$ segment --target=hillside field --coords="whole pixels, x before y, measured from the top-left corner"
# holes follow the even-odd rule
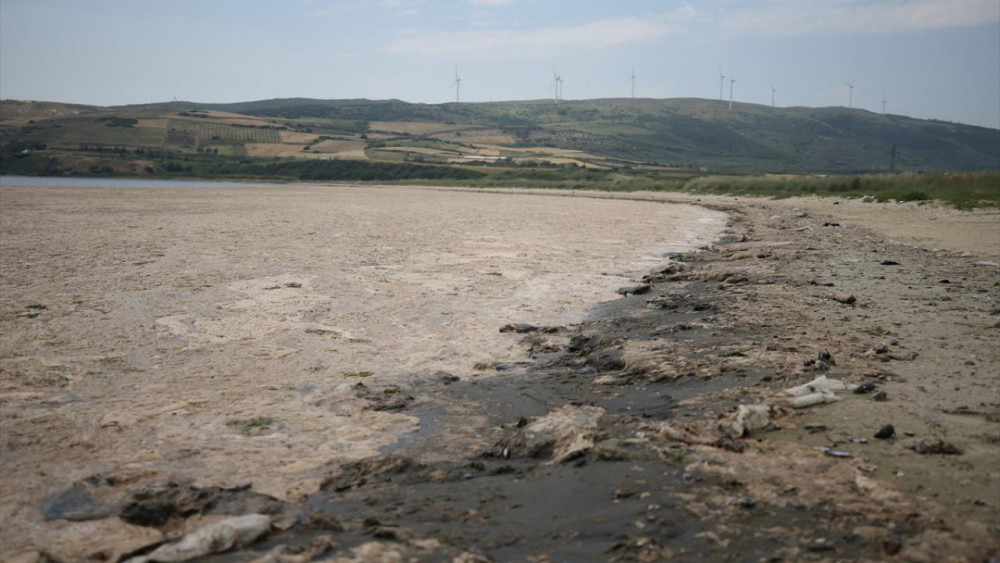
[[[477,186],[547,186],[580,189],[701,189],[776,192],[838,192],[856,196],[879,195],[848,181],[814,179],[818,176],[874,176],[897,173],[957,172],[987,173],[987,180],[974,180],[990,200],[1000,166],[1000,130],[843,108],[775,108],[751,104],[728,104],[704,99],[612,99],[554,102],[550,100],[485,103],[411,104],[399,101],[283,99],[231,104],[176,103],[105,108],[40,102],[0,102],[0,162],[3,174],[50,175],[123,175],[264,178],[273,180],[424,181],[454,180]],[[726,177],[752,175],[756,183],[703,180],[703,176]],[[936,197],[934,187],[911,190],[910,196]],[[887,183],[880,180],[865,182],[869,187]],[[799,180],[775,182],[774,177]]]

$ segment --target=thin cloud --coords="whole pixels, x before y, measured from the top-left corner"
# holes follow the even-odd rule
[[[620,45],[652,41],[674,33],[683,32],[680,22],[692,19],[698,15],[689,4],[675,11],[653,17],[622,17],[599,20],[573,27],[520,30],[464,31],[414,34],[410,36],[397,38],[385,47],[384,52],[391,54],[430,57],[450,55],[461,55],[465,58],[477,56],[486,56],[494,58],[515,58],[548,53],[604,48]]]
[[[772,35],[789,36],[828,32],[855,33],[871,33],[943,29],[1000,23],[1000,2],[992,0],[814,0],[807,2],[784,0],[770,0],[756,7],[721,11],[717,22],[722,31],[741,35],[768,36]]]
[[[477,6],[500,6],[510,4],[515,0],[467,0],[469,4]]]

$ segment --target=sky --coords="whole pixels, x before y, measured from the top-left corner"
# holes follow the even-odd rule
[[[462,102],[552,98],[554,71],[561,76],[564,100],[631,96],[633,67],[636,98],[720,97],[720,74],[725,75],[723,96],[739,102],[770,104],[773,93],[776,106],[849,106],[879,112],[892,113],[1000,128],[1000,0],[439,0],[170,0],[0,0],[0,99],[31,99],[107,106],[180,100],[215,103],[286,97],[396,99],[434,104],[456,100],[456,67]]]

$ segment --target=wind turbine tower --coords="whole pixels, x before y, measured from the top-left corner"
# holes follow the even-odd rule
[[[850,110],[853,106],[853,90],[854,86],[855,86],[853,82],[849,82],[846,84],[849,88],[849,108]]]
[[[635,68],[633,65],[631,75],[629,79],[631,82],[631,98],[635,99],[635,81],[636,77],[635,72]]]
[[[563,80],[555,68],[553,67],[553,77],[552,87],[554,91],[554,100],[556,104],[562,99],[562,84]]]
[[[734,83],[736,82],[735,78],[730,77],[730,89],[729,106],[729,110],[733,109],[732,108]]]
[[[776,91],[774,87],[774,85],[772,82],[771,87],[771,96],[772,108],[775,107],[775,93]]]
[[[885,94],[883,91],[882,110],[882,114],[885,115],[886,111],[886,106],[888,102],[885,98]]]
[[[455,71],[455,79],[452,85],[456,90],[456,103],[460,102],[460,91],[461,79],[458,72],[458,68],[456,64]]]
[[[725,75],[720,71],[719,77],[720,79],[720,98],[719,96],[720,101],[724,100],[724,83]]]

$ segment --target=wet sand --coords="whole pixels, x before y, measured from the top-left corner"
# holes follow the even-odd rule
[[[4,188],[1,193],[0,280],[0,399],[3,405],[2,493],[0,504],[5,554],[32,548],[72,557],[104,545],[139,545],[157,534],[100,520],[83,522],[42,521],[42,502],[73,483],[95,474],[110,475],[132,488],[175,480],[220,487],[252,482],[255,491],[293,500],[315,491],[323,469],[375,454],[418,429],[418,418],[389,404],[378,410],[357,389],[359,382],[385,400],[410,383],[449,374],[460,379],[492,376],[529,360],[527,351],[497,329],[508,322],[556,326],[579,322],[595,303],[615,298],[614,290],[662,261],[664,252],[686,252],[714,240],[724,224],[724,214],[693,206],[526,195],[520,196],[415,189],[287,186],[264,188]],[[486,444],[474,437],[461,443],[462,453]]]

